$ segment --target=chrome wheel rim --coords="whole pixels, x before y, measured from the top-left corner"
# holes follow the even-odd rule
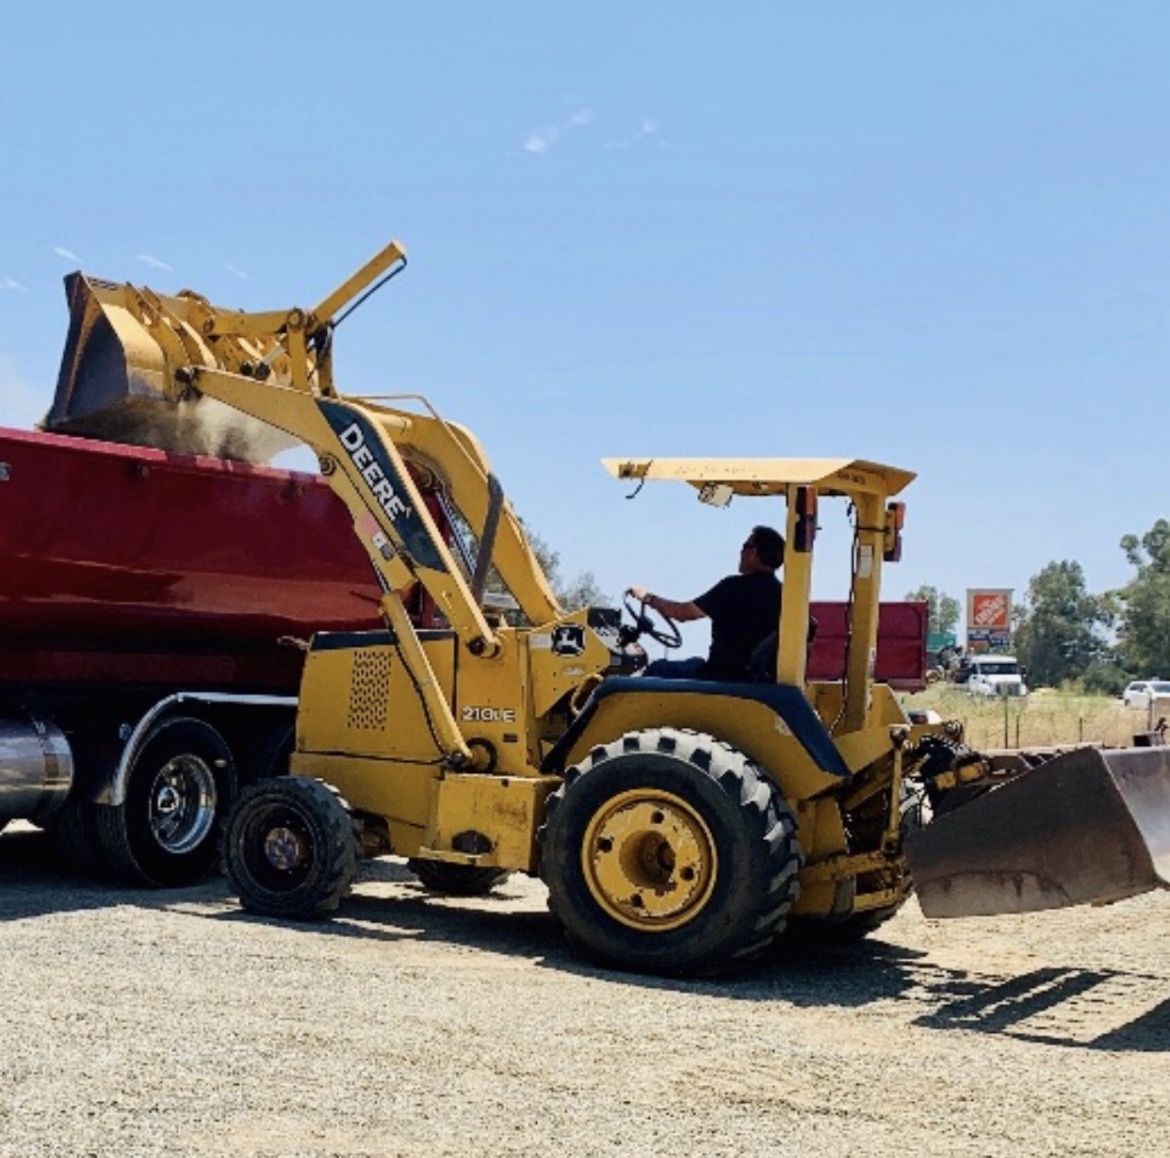
[[[192,754],[183,754],[173,758],[161,767],[154,778],[150,795],[149,814],[150,830],[159,848],[169,854],[178,856],[191,852],[205,840],[214,826],[217,806],[217,792],[214,772],[204,760]]]

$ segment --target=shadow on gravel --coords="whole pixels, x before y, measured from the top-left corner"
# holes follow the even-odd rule
[[[404,863],[385,859],[364,862],[358,880],[358,890],[346,899],[334,919],[297,924],[250,914],[238,909],[210,914],[210,919],[265,924],[277,924],[313,935],[393,942],[401,941],[446,943],[509,956],[540,959],[556,968],[569,967],[576,962],[562,937],[560,927],[545,909],[519,911],[501,907],[509,902],[506,884],[503,892],[477,898],[444,897],[426,890]],[[360,890],[363,882],[389,883],[402,888],[392,897],[373,896]]]
[[[394,898],[354,894],[334,921],[302,926],[311,935],[438,942],[528,959],[541,968],[651,990],[683,992],[703,997],[784,1004],[801,1007],[853,1009],[891,1000],[904,1001],[911,1025],[938,1030],[965,1030],[1055,1045],[1102,1050],[1170,1052],[1170,978],[1129,972],[1055,967],[1008,977],[946,967],[931,962],[927,953],[869,938],[847,947],[781,941],[766,958],[738,971],[709,978],[650,977],[591,964],[572,954],[557,923],[546,911],[504,909],[508,895],[464,901],[427,893],[403,864],[382,860],[366,864],[362,878],[404,886]],[[215,919],[261,921],[237,911]]]
[[[499,896],[473,899],[440,898],[424,889],[402,862],[384,859],[365,863],[360,880],[397,886],[395,897],[375,896],[357,890],[334,920],[295,925],[250,915],[234,907],[188,914],[195,918],[299,929],[305,936],[444,943],[530,960],[539,968],[653,990],[684,992],[700,997],[785,1004],[798,1007],[854,1009],[895,999],[905,1003],[910,1025],[937,1030],[960,1030],[1083,1049],[1135,1052],[1170,1052],[1170,977],[1141,973],[1053,966],[1008,977],[946,967],[930,962],[928,954],[874,939],[839,948],[781,941],[765,959],[733,973],[698,979],[641,976],[590,964],[572,954],[556,921],[544,910],[510,908],[506,884]],[[0,836],[0,921],[63,912],[130,906],[164,911],[191,904],[221,906],[229,895],[220,878],[191,888],[165,891],[119,887],[77,875],[63,865],[51,839],[40,832],[20,831]]]
[[[976,977],[969,993],[960,987],[935,1010],[916,1019],[913,1024],[930,1028],[963,1029],[1052,1045],[1065,1045],[1098,1050],[1134,1052],[1170,1052],[1170,996],[1163,996],[1170,987],[1167,977],[1110,970],[1085,970],[1063,967],[1050,967],[999,980]],[[1131,1017],[1133,1009],[1147,1006],[1139,1016]]]
[[[33,830],[6,831],[0,838],[0,921],[31,918],[36,916],[73,911],[95,910],[128,905],[162,911],[182,902],[222,900],[226,894],[223,880],[211,880],[189,888],[164,890],[120,886],[77,871],[70,866],[52,838],[45,833]]]

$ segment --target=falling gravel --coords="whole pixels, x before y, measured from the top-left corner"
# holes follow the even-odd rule
[[[1157,893],[1107,908],[959,922],[927,922],[912,903],[874,939],[849,949],[779,953],[750,972],[713,982],[653,979],[587,967],[567,951],[537,882],[514,876],[487,900],[448,900],[429,895],[396,859],[372,861],[340,917],[327,924],[292,926],[242,915],[220,881],[171,893],[117,890],[67,875],[41,834],[19,825],[0,838],[0,948],[8,1013],[0,1062],[0,1155],[360,1156],[365,1155],[778,1155],[1132,1155],[1170,1152],[1170,967],[1164,958],[1170,896]]]

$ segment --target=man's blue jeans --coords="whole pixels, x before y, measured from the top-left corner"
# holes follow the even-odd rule
[[[668,679],[699,679],[703,677],[703,670],[707,661],[702,657],[698,656],[680,660],[659,659],[652,662],[647,666],[644,672],[644,676]]]

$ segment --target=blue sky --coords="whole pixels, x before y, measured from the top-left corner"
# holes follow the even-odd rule
[[[689,599],[733,567],[746,526],[780,516],[760,501],[710,511],[681,488],[648,486],[633,502],[598,466],[602,455],[858,455],[912,469],[904,561],[886,575],[889,597],[929,582],[960,598],[968,585],[1015,587],[1056,558],[1081,561],[1093,591],[1124,584],[1130,573],[1117,541],[1170,513],[1165,486],[1170,210],[1170,10],[1164,4],[1010,3],[664,4],[314,5],[206,4],[194,8],[46,3],[9,12],[0,57],[5,182],[0,187],[0,425],[28,428],[48,409],[66,324],[60,278],[73,268],[171,291],[190,286],[223,304],[264,310],[315,301],[392,236],[407,244],[411,268],[337,331],[338,381],[352,391],[420,391],[480,435],[517,510],[560,553],[566,573],[589,569],[612,595],[631,582]],[[844,511],[826,503],[817,594],[836,598],[844,589]]]

